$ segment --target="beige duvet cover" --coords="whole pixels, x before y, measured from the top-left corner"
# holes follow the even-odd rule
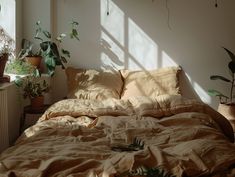
[[[179,96],[175,96],[163,95],[154,100],[144,97],[133,98],[126,100],[117,100],[111,99],[103,101],[80,100],[72,99],[60,101],[49,108],[36,124],[25,131],[18,140],[14,146],[8,149],[0,155],[0,177],[74,177],[119,176],[124,173],[142,166],[147,168],[158,167],[176,176],[234,176],[233,172],[235,163],[235,144],[233,144],[233,136],[232,129],[226,119],[206,105],[198,101],[184,99]],[[135,137],[145,143],[142,150],[117,152],[110,147],[115,147],[126,146],[132,143]]]

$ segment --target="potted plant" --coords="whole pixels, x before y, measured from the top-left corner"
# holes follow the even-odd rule
[[[219,98],[220,102],[218,109],[218,111],[228,119],[232,125],[235,132],[235,110],[234,93],[235,75],[234,77],[235,71],[235,56],[233,52],[232,52],[228,49],[224,47],[223,48],[227,53],[230,56],[228,57],[232,60],[228,63],[228,68],[230,72],[231,77],[230,79],[220,75],[214,75],[210,76],[210,79],[213,80],[221,80],[229,84],[230,84],[230,91],[229,96],[225,95],[222,93],[214,89],[210,89],[209,88],[208,93],[210,96],[214,96]]]
[[[24,98],[29,98],[31,102],[31,105],[32,109],[36,110],[41,108],[44,104],[44,96],[43,94],[49,91],[49,87],[45,80],[40,79],[40,78],[33,75],[30,75],[22,79],[20,79],[18,78],[15,82],[18,87],[22,88]]]
[[[70,31],[67,33],[62,33],[57,36],[57,37],[53,38],[50,32],[47,31],[42,28],[40,21],[39,21],[37,22],[36,23],[36,33],[34,37],[36,39],[39,41],[39,52],[38,52],[43,58],[48,72],[51,77],[54,74],[56,66],[60,64],[64,70],[64,63],[67,63],[67,58],[71,57],[70,56],[70,52],[61,47],[61,44],[66,37],[68,36],[72,39],[74,39],[79,40],[78,35],[77,27],[79,22],[73,21],[70,24]],[[24,56],[29,55],[29,51],[32,51],[32,44],[28,43],[28,45],[24,40],[25,45],[23,47],[23,51],[21,52],[21,56]]]
[[[36,68],[29,63],[24,61],[23,61],[17,58],[15,59],[14,59],[10,61],[6,64],[5,71],[7,73],[21,75],[25,75],[33,73],[35,69]]]
[[[34,46],[34,44],[30,41],[26,39],[23,39],[22,42],[21,46],[22,48],[18,56],[19,59],[24,60],[34,66],[38,69],[40,70],[41,61],[42,59],[41,52],[40,48],[36,49]]]
[[[13,44],[13,40],[8,36],[7,35],[3,29],[0,29],[0,81],[4,80],[8,80],[10,78],[3,76],[5,67],[7,61],[9,56],[12,55],[13,55],[14,49]]]

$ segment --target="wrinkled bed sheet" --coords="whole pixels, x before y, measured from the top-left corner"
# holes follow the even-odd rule
[[[3,152],[0,156],[0,176],[3,177],[77,177],[91,177],[100,176],[105,177],[114,176],[123,172],[143,166],[148,167],[160,167],[166,171],[171,173],[178,177],[183,176],[212,176],[231,177],[235,175],[234,171],[235,159],[235,147],[232,129],[227,120],[218,113],[208,106],[195,100],[184,99],[180,96],[172,95],[162,95],[155,99],[151,99],[146,97],[137,97],[126,100],[120,100],[110,99],[103,101],[70,99],[61,101],[56,103],[50,107],[34,126],[27,129],[17,141],[15,145]],[[135,137],[143,141],[145,145],[143,150],[128,152],[117,152],[112,150],[110,146],[126,145],[130,144]]]

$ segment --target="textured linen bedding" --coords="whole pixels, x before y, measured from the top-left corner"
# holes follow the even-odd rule
[[[65,100],[58,102],[50,107],[34,126],[27,129],[17,141],[15,145],[3,152],[0,156],[0,177],[43,177],[47,176],[54,177],[87,177],[100,176],[104,177],[113,176],[125,176],[124,173],[142,166],[148,168],[159,167],[165,171],[176,176],[234,176],[235,154],[235,144],[232,143],[234,139],[231,127],[227,120],[208,106],[200,102],[193,100],[184,99],[181,96],[163,95],[153,99],[142,97],[130,98],[126,100],[109,99],[101,101],[72,99]],[[116,151],[111,147],[122,147],[131,144],[136,137],[144,143],[144,148],[136,151]]]

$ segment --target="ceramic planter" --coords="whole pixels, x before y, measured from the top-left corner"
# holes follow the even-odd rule
[[[37,97],[31,98],[31,108],[35,110],[42,108],[44,104],[44,96],[39,96]]]
[[[8,59],[8,54],[2,54],[4,55],[0,56],[0,77],[3,77],[5,66]]]
[[[40,69],[40,68],[42,57],[40,56],[34,56],[30,57],[28,56],[24,58],[26,59],[25,60],[32,65],[36,67],[38,68],[36,69]]]
[[[224,117],[228,119],[231,124],[233,128],[234,133],[235,131],[235,104],[219,104],[218,108],[218,112],[224,116]]]

